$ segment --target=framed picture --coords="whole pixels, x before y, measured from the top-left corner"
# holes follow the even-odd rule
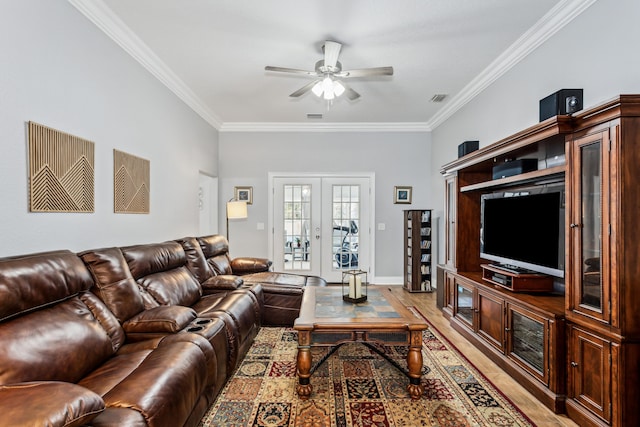
[[[251,205],[253,201],[253,188],[249,186],[250,187],[234,187],[234,195],[236,200],[241,201],[246,201],[248,205]]]
[[[394,186],[394,204],[412,204],[412,186]]]

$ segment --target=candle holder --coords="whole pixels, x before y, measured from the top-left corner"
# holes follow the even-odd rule
[[[360,270],[348,270],[342,272],[342,293],[344,301],[352,303],[361,303],[367,301],[367,272]]]

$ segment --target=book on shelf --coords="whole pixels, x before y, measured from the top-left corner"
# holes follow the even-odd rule
[[[429,227],[422,227],[421,230],[421,235],[424,236],[430,236],[431,234],[431,228]]]
[[[430,211],[424,211],[422,214],[421,222],[427,223],[425,222],[430,222]]]
[[[421,282],[421,291],[428,291],[426,292],[432,291],[432,289],[431,284],[429,280],[425,280]]]

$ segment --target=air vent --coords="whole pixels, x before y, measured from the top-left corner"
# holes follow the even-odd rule
[[[437,94],[433,96],[430,101],[436,103],[442,102],[447,96],[446,94]]]
[[[321,119],[323,118],[323,114],[321,113],[308,113],[307,116],[308,119]]]

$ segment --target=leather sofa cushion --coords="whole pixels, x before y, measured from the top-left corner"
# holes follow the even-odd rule
[[[195,237],[184,237],[184,238],[176,240],[183,248],[185,252],[187,263],[187,267],[197,280],[201,284],[214,275],[208,265],[200,244]]]
[[[266,258],[246,257],[242,257],[231,260],[230,267],[234,274],[241,275],[252,273],[269,271],[272,264],[272,262]]]
[[[70,251],[55,251],[0,259],[0,320],[2,320],[64,300],[75,294],[89,289],[93,283],[91,276],[79,257]]]
[[[132,333],[175,333],[183,329],[197,318],[194,310],[188,307],[180,306],[159,306],[142,312],[127,321],[123,324],[123,328],[127,334]]]
[[[218,295],[217,293],[213,295],[206,295],[202,297],[199,301],[195,303],[192,307],[196,312],[198,317],[208,317],[208,313],[219,310],[219,306],[225,297],[225,294]]]
[[[97,415],[104,411],[105,405],[101,397],[95,393],[83,387],[73,384],[61,382],[44,382],[43,381],[0,386],[0,405],[2,409],[2,419],[9,420],[13,426],[28,426],[71,427],[88,425]]]
[[[216,377],[215,372],[210,371],[215,355],[211,346],[205,338],[192,334],[175,334],[155,341],[151,340],[124,346],[118,354],[78,383],[102,396],[108,408],[126,408],[140,413],[150,426],[166,427],[183,426],[205,389],[213,384]],[[145,349],[151,343],[158,344]]]
[[[174,305],[191,306],[202,296],[202,288],[192,275],[189,272],[186,267],[180,267],[175,269],[151,274],[142,278],[138,279],[138,283],[147,292],[161,305]]]
[[[224,236],[220,235],[213,235],[209,236],[205,236],[197,238],[203,253],[208,263],[216,274],[233,274],[230,263],[231,261],[228,254],[229,250],[228,242]]]
[[[234,290],[239,288],[243,285],[244,281],[243,279],[237,276],[231,275],[218,275],[210,278],[201,284],[204,294],[208,290]]]
[[[134,316],[144,310],[144,303],[137,284],[132,276],[122,253],[119,248],[108,248],[104,249],[86,251],[79,254],[94,278],[95,283],[92,290],[108,307],[121,323]]]
[[[103,412],[93,419],[90,425],[92,427],[111,427],[116,426],[139,427],[148,427],[148,424],[141,413],[131,408],[117,407],[108,407]]]
[[[226,255],[219,255],[207,259],[207,261],[210,266],[217,275],[229,275],[233,274],[229,257]]]
[[[99,320],[80,297],[76,296],[58,304],[0,324],[0,359],[3,365],[11,369],[0,369],[0,384],[6,384],[30,381],[62,381],[75,383],[114,354],[117,346],[103,328]],[[92,303],[101,304],[97,297],[93,296]],[[91,300],[91,293],[85,296]]]
[[[213,257],[221,255],[227,255],[229,251],[229,247],[227,239],[223,236],[218,234],[213,235],[198,237],[197,240],[200,245],[204,255],[206,259]]]
[[[175,241],[161,243],[132,246],[120,248],[135,280],[159,305],[175,305],[190,306],[196,302],[202,294],[202,290],[198,282],[189,271],[187,267],[187,261],[185,252],[181,244]]]
[[[307,276],[291,274],[285,274],[274,272],[261,272],[243,276],[245,283],[256,283],[269,284],[302,288],[306,285],[307,280]]]
[[[123,254],[133,277],[137,280],[150,274],[169,270],[186,265],[186,255],[181,245],[174,241],[160,243],[129,246],[121,248]]]

